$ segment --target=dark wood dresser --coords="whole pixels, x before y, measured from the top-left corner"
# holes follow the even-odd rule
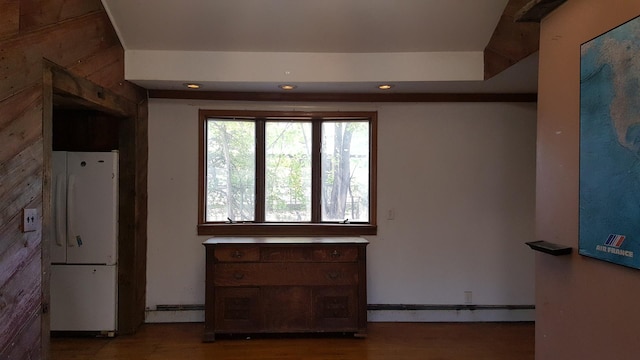
[[[353,333],[357,336],[366,336],[367,317],[366,278],[366,247],[369,241],[358,237],[217,237],[205,241],[206,259],[205,330],[204,342],[215,341],[215,334],[302,333],[321,333]]]

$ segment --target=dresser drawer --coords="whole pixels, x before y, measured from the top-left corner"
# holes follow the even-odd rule
[[[326,285],[330,286],[337,285],[354,285],[358,283],[358,267],[356,263],[248,263],[241,264],[231,263],[220,263],[215,265],[215,275],[214,282],[215,286],[289,286],[304,285],[309,286]]]
[[[292,246],[269,246],[260,248],[260,261],[267,262],[307,262],[312,260],[312,248],[308,247]]]
[[[312,254],[312,260],[318,262],[354,262],[358,260],[358,247],[342,246],[322,246],[324,247],[314,248]]]
[[[220,246],[215,249],[215,259],[219,262],[245,262],[258,261],[260,258],[260,248],[256,246],[244,246],[240,245],[236,246],[230,245],[232,246]]]

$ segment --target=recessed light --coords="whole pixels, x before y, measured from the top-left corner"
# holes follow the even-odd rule
[[[198,89],[202,86],[200,84],[194,83],[185,83],[184,86],[190,89]]]
[[[292,90],[298,87],[296,85],[286,84],[281,84],[283,85],[279,85],[279,89],[280,88],[283,90]]]
[[[377,87],[381,90],[388,90],[394,87],[394,85],[388,84],[382,84]]]

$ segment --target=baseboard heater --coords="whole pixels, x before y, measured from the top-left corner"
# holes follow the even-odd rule
[[[536,305],[475,305],[471,304],[449,305],[434,305],[412,304],[369,304],[366,310],[373,311],[433,311],[437,310],[448,311],[465,311],[488,310],[534,310]],[[200,311],[205,310],[204,304],[186,304],[182,305],[156,305],[156,311]]]
[[[407,304],[368,304],[367,309],[371,311],[435,311],[439,310],[446,311],[465,311],[488,310],[534,310],[536,305],[477,305],[469,304],[449,305],[447,304],[439,305]]]
[[[368,322],[395,322],[399,321],[406,322],[512,322],[535,321],[535,305],[489,305],[467,304],[368,304],[367,309]],[[192,322],[204,322],[205,304],[163,304],[147,310],[145,321],[151,323]]]
[[[156,311],[200,311],[205,310],[205,308],[204,304],[186,304],[184,305],[156,305]]]

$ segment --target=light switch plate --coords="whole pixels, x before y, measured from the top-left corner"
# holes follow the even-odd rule
[[[37,209],[29,209],[25,208],[23,211],[23,232],[29,232],[36,231],[39,225],[39,219]]]

